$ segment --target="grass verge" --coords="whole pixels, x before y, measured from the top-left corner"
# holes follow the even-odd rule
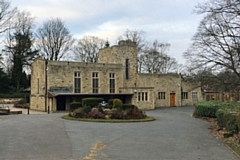
[[[111,123],[123,123],[138,122],[147,122],[157,120],[153,117],[147,116],[146,118],[142,119],[126,119],[128,120],[124,119],[94,119],[82,118],[78,118],[70,117],[69,115],[65,115],[61,118],[68,120],[82,121],[93,122]]]
[[[234,154],[237,154],[240,159],[240,143],[238,142],[226,140],[223,140],[224,143],[230,148],[232,148],[230,149],[236,153]]]
[[[234,137],[224,138],[224,133],[228,132],[225,130],[227,129],[221,130],[219,130],[219,127],[217,123],[216,118],[202,117],[198,116],[194,113],[193,112],[193,117],[201,119],[210,123],[211,127],[207,128],[210,130],[210,134],[214,137],[219,140],[231,150],[234,154],[240,158],[240,133],[237,135],[232,136]]]

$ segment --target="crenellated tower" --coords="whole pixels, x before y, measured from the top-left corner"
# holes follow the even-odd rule
[[[118,45],[115,45],[111,47],[106,47],[100,50],[99,53],[99,63],[105,63],[122,64],[123,68],[123,80],[124,78],[123,84],[124,82],[123,87],[131,87],[135,84],[137,76],[137,47],[136,43],[131,41],[132,40],[121,40],[123,41],[119,41]]]

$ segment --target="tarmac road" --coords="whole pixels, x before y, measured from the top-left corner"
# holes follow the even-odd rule
[[[151,111],[147,111],[147,115],[154,116],[157,120],[152,122],[136,123],[99,123],[72,121],[61,119],[61,116],[68,113],[18,115],[0,116],[0,160],[235,160],[239,159],[224,145],[209,134],[208,128],[211,124],[198,119],[192,118],[191,115],[194,109],[193,107],[177,107],[173,108],[164,108]]]

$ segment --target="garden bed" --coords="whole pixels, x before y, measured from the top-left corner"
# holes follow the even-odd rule
[[[210,123],[211,126],[208,128],[210,132],[211,135],[222,142],[224,144],[235,154],[240,158],[240,133],[236,134],[235,133],[232,137],[224,138],[224,134],[228,132],[225,128],[221,129],[219,127],[217,123],[217,122],[216,118],[200,117],[195,115],[194,117],[197,118],[199,118]]]
[[[70,110],[68,115],[62,117],[65,119],[82,121],[99,122],[118,122],[122,123],[127,122],[144,122],[156,120],[152,117],[147,116],[145,112],[141,110],[136,106],[132,104],[123,104],[121,100],[119,99],[115,99],[109,100],[107,104],[102,98],[85,98],[80,102],[72,102],[70,105]]]
[[[97,119],[81,118],[77,118],[69,116],[70,115],[66,115],[62,117],[63,119],[72,120],[79,121],[94,122],[112,123],[123,123],[138,122],[147,122],[156,120],[155,118],[148,116],[146,118],[140,119]]]

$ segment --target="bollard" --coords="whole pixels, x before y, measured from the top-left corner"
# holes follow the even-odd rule
[[[29,114],[30,106],[29,108],[28,106],[28,111],[27,112],[29,116]]]
[[[49,106],[48,107],[48,115],[50,113]]]

